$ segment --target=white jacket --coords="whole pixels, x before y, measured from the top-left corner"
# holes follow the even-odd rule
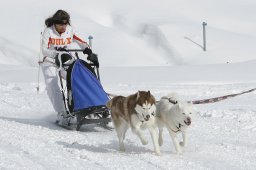
[[[45,29],[42,36],[41,48],[43,56],[54,58],[56,56],[57,52],[55,49],[57,46],[57,48],[66,46],[66,49],[69,49],[71,44],[71,43],[75,42],[81,47],[79,48],[83,49],[90,46],[84,41],[74,34],[73,29],[70,25],[67,25],[66,30],[64,33],[60,34],[56,31],[54,24],[53,26],[45,28]]]

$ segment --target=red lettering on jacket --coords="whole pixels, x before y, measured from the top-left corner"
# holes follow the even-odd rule
[[[65,45],[73,43],[70,41],[73,40],[69,37],[65,39],[61,38],[49,38],[49,43],[47,44],[56,45]]]
[[[56,40],[56,44],[54,45],[63,45],[61,44],[60,44],[60,40],[62,39],[54,39]]]
[[[70,38],[65,39],[67,40],[67,44],[71,44],[71,38]]]

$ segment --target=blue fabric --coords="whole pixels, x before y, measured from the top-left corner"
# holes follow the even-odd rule
[[[107,95],[99,81],[93,73],[85,66],[83,64],[80,60],[77,60],[74,65],[73,68],[71,75],[71,85],[73,97],[74,107],[74,111],[80,110],[81,109],[85,109],[94,106],[106,105],[106,103],[109,99],[108,95]]]

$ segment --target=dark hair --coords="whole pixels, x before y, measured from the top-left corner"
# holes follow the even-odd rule
[[[49,27],[55,24],[69,24],[70,26],[70,16],[66,11],[62,10],[58,10],[53,16],[46,19],[45,21],[45,25],[48,27]]]

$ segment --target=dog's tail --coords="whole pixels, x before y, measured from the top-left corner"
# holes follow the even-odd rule
[[[109,100],[106,104],[107,108],[110,109],[111,109],[113,101],[113,99]]]
[[[164,100],[168,101],[167,100],[171,103],[174,104],[178,103],[179,98],[177,93],[173,92],[174,93],[170,93],[166,96],[161,97],[161,100],[166,101]]]

